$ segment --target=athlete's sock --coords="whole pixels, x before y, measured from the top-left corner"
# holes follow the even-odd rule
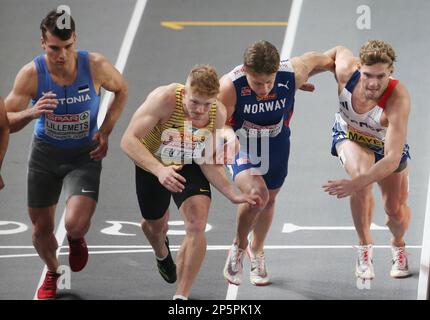
[[[182,295],[174,295],[172,300],[188,300],[188,298]]]

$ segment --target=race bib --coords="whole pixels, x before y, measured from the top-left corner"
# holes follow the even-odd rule
[[[283,123],[283,118],[276,124],[265,126],[258,125],[251,122],[245,120],[242,125],[242,128],[246,130],[248,137],[259,137],[262,135],[271,137],[275,137],[282,131]]]
[[[354,128],[349,127],[347,133],[347,138],[354,141],[368,145],[369,145],[382,148],[384,147],[384,142],[376,138],[377,137],[370,136],[353,129]]]
[[[73,139],[81,139],[89,136],[90,126],[90,111],[86,111],[79,114],[66,114],[62,115],[52,114],[45,114],[45,134],[50,137],[54,139],[60,140]]]

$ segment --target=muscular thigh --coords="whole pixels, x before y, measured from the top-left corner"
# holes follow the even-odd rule
[[[390,175],[377,183],[380,187],[383,200],[385,206],[391,206],[394,204],[402,203],[406,203],[408,195],[409,183],[408,169],[407,168],[400,172],[395,172]]]
[[[373,151],[366,148],[355,142],[348,140],[343,140],[336,145],[337,152],[339,156],[339,159],[348,174],[353,178],[365,172],[375,163],[375,159]]]

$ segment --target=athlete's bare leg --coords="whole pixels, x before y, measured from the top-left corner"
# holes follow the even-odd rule
[[[169,212],[167,209],[162,218],[154,220],[148,220],[142,219],[141,226],[144,233],[152,247],[157,258],[162,259],[168,255],[168,250],[165,243],[166,236],[168,229]]]

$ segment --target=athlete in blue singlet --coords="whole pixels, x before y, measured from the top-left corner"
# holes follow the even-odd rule
[[[93,137],[98,130],[97,123],[97,118],[99,109],[100,97],[99,92],[96,92],[91,75],[89,56],[88,51],[77,51],[77,73],[76,78],[72,84],[68,85],[60,85],[55,82],[50,75],[44,54],[38,56],[33,60],[36,66],[38,77],[38,87],[36,96],[32,101],[34,106],[46,92],[53,92],[58,103],[53,113],[42,114],[36,121],[34,131],[35,137],[43,141],[61,148],[69,148],[78,147],[91,144]]]
[[[331,69],[333,62],[327,55],[313,52],[281,62],[277,49],[267,41],[258,41],[246,49],[243,64],[235,68],[221,79],[221,90],[219,98],[227,108],[229,123],[236,132],[240,142],[240,150],[231,166],[234,181],[242,192],[257,194],[261,200],[258,206],[243,204],[238,206],[237,231],[224,268],[224,276],[230,283],[239,285],[241,281],[243,256],[246,249],[251,261],[250,281],[255,285],[266,285],[270,283],[265,264],[263,251],[264,243],[273,218],[275,199],[288,173],[289,142],[290,132],[289,123],[293,113],[295,91],[303,86],[311,73]],[[247,236],[252,230],[252,241],[248,244]]]
[[[101,160],[106,154],[108,146],[108,138],[124,107],[127,96],[127,84],[121,75],[103,55],[76,50],[76,41],[75,26],[73,19],[65,13],[52,10],[42,21],[40,26],[42,33],[41,44],[46,54],[37,57],[21,69],[17,76],[12,90],[5,101],[11,132],[18,131],[36,118],[34,137],[30,154],[27,181],[29,214],[33,225],[33,243],[39,255],[46,264],[48,270],[43,283],[36,294],[39,299],[47,299],[56,297],[56,286],[58,262],[56,255],[58,244],[53,232],[55,224],[55,210],[62,188],[66,197],[65,224],[69,246],[69,261],[72,271],[81,271],[88,261],[88,251],[84,236],[88,232],[91,218],[95,210],[98,198],[101,167]],[[115,96],[99,129],[97,125],[101,88],[114,92]],[[70,27],[59,28],[64,18],[70,18]],[[34,106],[26,108],[31,98]]]
[[[390,274],[394,279],[410,276],[405,248],[404,236],[410,222],[410,210],[407,204],[409,184],[407,161],[409,154],[409,148],[406,141],[408,118],[411,106],[408,91],[402,83],[392,78],[393,66],[396,56],[392,46],[382,40],[370,40],[361,47],[359,57],[355,57],[349,49],[339,46],[326,52],[335,62],[335,73],[338,85],[339,103],[339,111],[336,115],[333,130],[332,154],[338,157],[351,179],[329,181],[323,186],[326,192],[339,198],[350,196],[350,203],[354,224],[359,238],[355,274],[360,280],[369,280],[375,277],[373,262],[373,241],[370,231],[373,216],[374,202],[372,190],[375,181],[380,187],[385,211],[387,215],[387,224],[392,234],[392,265]]]

